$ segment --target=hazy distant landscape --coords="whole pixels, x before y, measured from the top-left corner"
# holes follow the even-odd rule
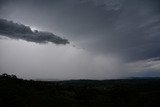
[[[79,80],[57,81],[41,81],[25,80],[16,78],[16,76],[12,75],[2,74],[4,75],[0,75],[0,103],[1,107],[57,107],[115,107],[119,106],[126,107],[156,107],[160,106],[159,100],[160,98],[160,78],[144,79],[130,79],[108,80]]]

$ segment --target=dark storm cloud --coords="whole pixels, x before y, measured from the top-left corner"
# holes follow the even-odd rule
[[[85,68],[89,66],[89,63],[94,61],[88,59],[94,59],[89,57],[90,55],[86,56],[84,63],[85,66],[81,67],[81,63],[76,65],[74,58],[77,58],[78,61],[82,59],[87,52],[91,53],[97,62],[92,65],[101,65],[97,71],[103,71],[105,72],[112,71],[109,73],[122,74],[124,70],[119,69],[121,65],[130,64],[134,66],[123,67],[127,69],[131,68],[131,70],[125,70],[128,71],[133,71],[133,75],[137,71],[143,71],[136,74],[142,76],[142,72],[152,75],[146,72],[155,71],[159,71],[160,69],[159,65],[160,61],[153,61],[152,66],[146,69],[146,65],[150,64],[147,59],[152,59],[160,57],[160,0],[44,0],[0,0],[0,17],[6,19],[12,20],[18,22],[48,31],[53,32],[58,35],[62,35],[70,40],[83,50],[84,54],[79,58],[79,54],[71,60],[69,61],[74,61],[66,64],[71,64],[71,66],[66,68],[72,68],[73,64],[76,72],[77,68],[80,72],[83,71],[88,71]],[[69,54],[76,52],[77,54],[79,50],[71,51],[70,49],[68,56],[73,56]],[[68,70],[64,69],[64,74],[72,70]],[[112,60],[114,60],[113,63],[106,66]],[[64,62],[64,58],[62,58],[60,62]],[[61,50],[56,57],[60,56]],[[92,70],[87,74],[92,74]],[[115,68],[114,70],[110,70],[110,68]],[[56,62],[60,60],[58,57]],[[153,72],[153,76],[157,74]],[[31,32],[35,34],[37,32]],[[118,64],[114,63],[118,61]],[[50,59],[55,59],[53,58],[47,58]],[[68,46],[66,50],[68,50]],[[54,53],[54,51],[50,53]],[[110,59],[110,55],[112,56]],[[96,69],[97,67],[93,68]],[[80,69],[84,68],[83,70]],[[118,67],[115,66],[118,65]]]
[[[37,30],[33,31],[31,29],[29,26],[25,26],[25,25],[12,22],[13,21],[8,21],[4,19],[0,19],[0,34],[7,37],[15,39],[22,39],[28,41],[29,41],[37,43],[44,43],[51,42],[57,44],[67,44],[70,42],[66,39],[64,39],[57,36],[49,32],[42,32]]]
[[[39,0],[30,0],[26,1],[16,0],[11,1],[9,0],[3,1],[3,10],[6,15],[2,16],[7,18],[26,23],[29,25],[41,26],[45,29],[49,31],[53,31],[57,33],[57,34],[66,35],[72,40],[76,42],[84,48],[94,53],[107,54],[116,54],[122,57],[127,61],[134,61],[156,57],[159,57],[160,53],[160,8],[159,9],[160,1],[158,0],[45,0],[47,1]],[[21,14],[21,17],[18,15]]]
[[[127,61],[135,61],[139,60],[152,58],[157,57],[159,57],[160,53],[160,19],[160,7],[159,9],[160,2],[157,0],[119,0],[88,0],[85,2],[80,2],[85,6],[88,2],[88,6],[93,9],[91,10],[86,10],[86,14],[90,12],[96,12],[91,14],[92,17],[88,18],[88,20],[86,16],[85,22],[87,23],[85,27],[86,27],[87,31],[83,30],[80,31],[84,31],[82,34],[92,40],[88,40],[86,47],[91,50],[97,52],[108,54],[108,53],[117,54],[124,58]],[[92,7],[91,4],[95,6],[95,8]],[[83,36],[79,37],[83,38]],[[82,45],[85,46],[85,44]],[[86,32],[88,31],[89,33]]]

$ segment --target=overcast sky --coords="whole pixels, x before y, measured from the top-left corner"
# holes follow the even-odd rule
[[[0,0],[0,73],[4,73],[14,74],[21,78],[34,79],[99,79],[122,78],[138,76],[139,77],[160,77],[160,0]]]

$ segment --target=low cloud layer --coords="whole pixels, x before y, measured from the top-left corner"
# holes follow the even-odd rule
[[[51,42],[57,44],[67,44],[70,42],[66,39],[64,39],[53,34],[49,32],[42,32],[37,30],[33,31],[31,29],[29,26],[26,26],[22,24],[15,23],[11,21],[8,21],[4,19],[0,19],[0,34],[7,37],[15,39],[21,39],[32,42],[39,43],[44,43]]]
[[[141,60],[136,62],[129,63],[127,64],[127,68],[129,68],[128,71],[130,71],[130,76],[135,77],[159,77],[160,75],[160,71],[159,73],[160,69],[160,57],[156,57],[158,58],[153,58],[145,60]]]

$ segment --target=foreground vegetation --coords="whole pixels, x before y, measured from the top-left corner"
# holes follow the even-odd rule
[[[116,107],[120,106],[125,107],[160,107],[160,79],[158,78],[146,79],[130,79],[110,80],[105,80],[101,81],[93,80],[81,80],[59,81],[55,82],[51,81],[46,82],[44,81],[38,81],[18,79],[16,76],[12,75],[2,74],[4,75],[0,75],[0,107],[55,107]]]

